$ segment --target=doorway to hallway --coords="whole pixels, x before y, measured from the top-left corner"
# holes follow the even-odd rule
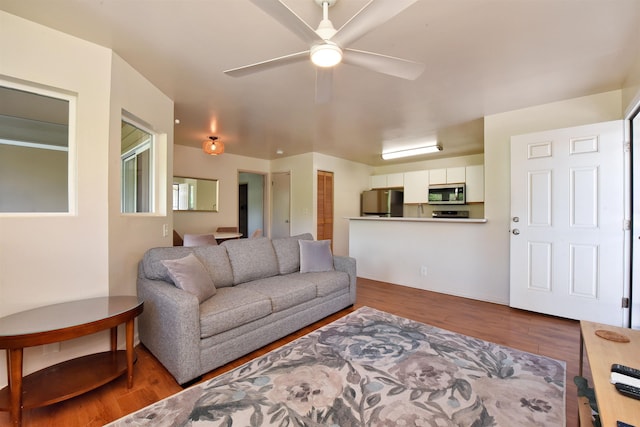
[[[245,237],[251,237],[257,230],[260,234],[264,234],[265,202],[265,175],[257,173],[245,172],[238,172],[238,231]]]

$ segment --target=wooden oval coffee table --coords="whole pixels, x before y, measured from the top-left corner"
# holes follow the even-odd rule
[[[12,425],[20,426],[22,422],[22,409],[44,406],[65,400],[94,389],[122,375],[127,372],[127,387],[132,388],[134,353],[133,345],[134,331],[134,320],[143,310],[143,302],[134,296],[113,296],[81,300],[41,307],[0,318],[0,349],[7,349],[8,386],[0,390],[0,410],[9,411]],[[106,329],[111,329],[110,351],[85,356],[70,360],[42,369],[23,378],[23,348],[63,341],[91,334]],[[124,322],[126,326],[126,351],[117,351],[117,326]]]

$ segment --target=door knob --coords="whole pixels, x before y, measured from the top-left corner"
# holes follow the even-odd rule
[[[519,222],[519,217],[516,216],[512,218],[513,222]]]
[[[518,229],[513,229],[512,232],[512,234],[517,235],[521,234],[520,233],[520,230]]]

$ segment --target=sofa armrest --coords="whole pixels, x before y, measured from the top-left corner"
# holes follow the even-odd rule
[[[338,271],[346,272],[349,276],[350,282],[350,287],[351,301],[354,305],[356,301],[356,285],[357,277],[356,262],[355,258],[344,256],[333,255],[333,259],[334,263],[334,268]]]
[[[145,309],[138,319],[138,327],[140,340],[161,362],[170,372],[179,384],[184,384],[200,375],[200,331],[199,304],[196,296],[182,290],[169,283],[159,280],[150,280],[139,274],[137,281],[138,297],[143,300]]]

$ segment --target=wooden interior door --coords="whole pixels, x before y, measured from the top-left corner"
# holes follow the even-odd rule
[[[317,171],[317,240],[331,240],[331,245],[332,247],[333,231],[333,172],[323,171]]]

